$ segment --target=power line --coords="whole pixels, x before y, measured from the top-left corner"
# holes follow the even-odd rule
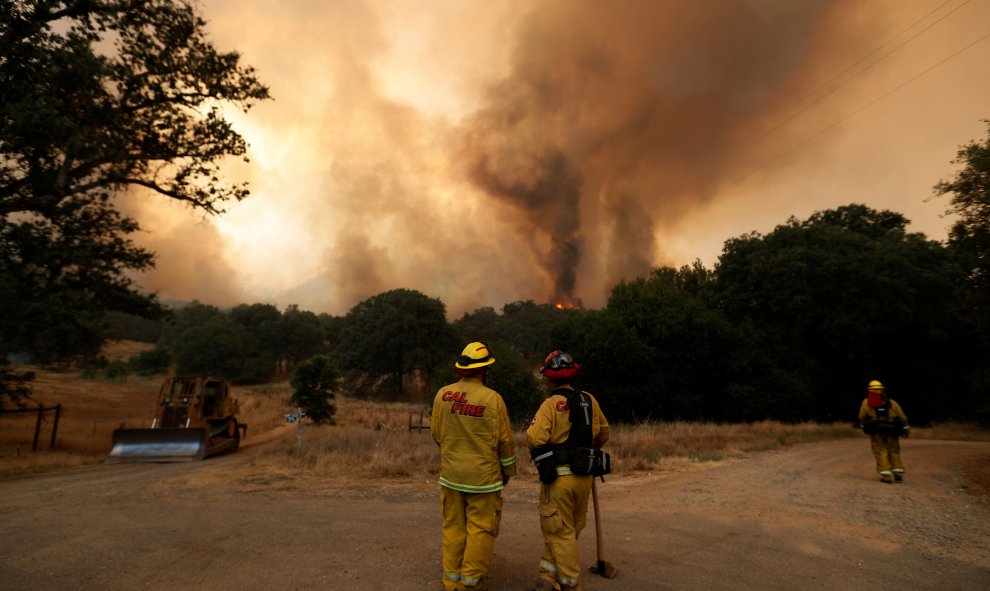
[[[834,128],[918,79],[982,42],[990,38],[990,32],[980,37],[943,59],[887,91],[878,97],[815,133],[811,136],[792,146],[767,162],[754,168],[739,176],[735,180],[741,180],[756,171],[764,168],[778,161],[788,154],[818,138]]]
[[[736,157],[758,143],[785,124],[834,93],[854,79],[870,69],[971,2],[971,0],[965,0],[952,9],[879,57],[863,68],[833,88],[821,94],[813,101],[807,104],[792,114],[788,115],[795,107],[791,107],[784,111],[784,116],[771,121],[771,126],[756,135],[751,135],[743,140],[745,144],[733,150],[725,149],[700,167],[699,172],[685,174],[680,182],[663,192],[663,196],[678,192],[684,188],[703,171],[709,170]],[[798,101],[795,106],[801,106],[817,93],[906,33],[914,28],[954,0],[947,0],[918,19],[850,65]],[[872,104],[872,102],[845,118],[841,119],[805,141],[785,151],[780,157],[813,139]],[[959,53],[949,56],[946,61]],[[930,71],[926,70],[919,77]],[[876,100],[884,98],[886,94]]]
[[[783,124],[793,119],[825,98],[833,94],[854,79],[867,71],[924,33],[956,12],[972,0],[966,0],[890,50],[871,63],[828,91],[823,93],[816,99],[790,116],[772,121],[773,125],[749,145],[761,140]],[[916,26],[954,0],[947,0],[940,5],[877,47],[862,58],[849,66],[800,100],[795,106],[800,106],[821,89],[827,86],[875,54],[887,45]],[[792,107],[783,113],[786,115],[796,107]]]

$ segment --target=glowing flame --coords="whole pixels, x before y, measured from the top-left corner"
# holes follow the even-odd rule
[[[584,309],[582,300],[578,297],[570,297],[564,296],[563,300],[553,304],[555,308],[562,311],[569,310],[582,310]]]

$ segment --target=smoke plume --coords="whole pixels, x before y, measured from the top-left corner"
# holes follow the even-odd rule
[[[230,170],[235,180],[250,180],[253,195],[203,232],[198,247],[183,229],[200,222],[194,213],[136,212],[158,257],[158,272],[146,282],[167,298],[179,293],[213,303],[211,294],[299,307],[342,315],[362,299],[389,289],[410,288],[444,300],[451,315],[521,300],[599,307],[617,281],[639,277],[660,264],[687,264],[683,245],[703,235],[714,242],[755,228],[747,222],[726,228],[726,210],[749,218],[766,207],[773,223],[804,212],[794,205],[803,195],[766,196],[726,206],[743,176],[759,179],[748,190],[770,194],[782,185],[809,194],[824,186],[844,203],[865,198],[836,188],[831,179],[781,184],[831,157],[842,137],[812,143],[790,154],[787,149],[865,101],[856,84],[843,89],[843,101],[806,101],[808,94],[874,47],[893,27],[889,19],[909,9],[891,0],[725,0],[698,2],[555,0],[502,0],[494,2],[371,0],[252,2],[212,0],[203,4],[212,40],[222,49],[236,49],[270,87],[274,99],[233,120],[251,145],[251,165]],[[861,158],[849,184],[890,185],[871,162]],[[944,162],[967,136],[952,137],[937,162]],[[910,21],[930,9],[921,7],[900,18]],[[914,182],[925,192],[938,177]],[[699,213],[720,209],[723,215],[705,218]],[[967,115],[978,133],[978,116]]]
[[[518,232],[541,256],[537,257],[551,280],[553,301],[570,302],[582,267],[589,266],[599,275],[583,288],[600,298],[594,290],[643,274],[662,257],[654,238],[660,226],[696,201],[709,198],[723,177],[750,163],[751,155],[719,163],[718,158],[744,147],[744,138],[799,95],[825,57],[837,57],[828,49],[851,40],[837,34],[847,2],[720,2],[716,10],[711,3],[625,2],[620,9],[610,3],[560,1],[542,2],[521,26],[509,76],[492,86],[483,106],[464,123],[463,163],[471,180],[493,198],[505,202],[514,210]],[[585,265],[587,256],[601,258]]]

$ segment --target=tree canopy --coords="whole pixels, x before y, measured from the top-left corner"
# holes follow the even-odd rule
[[[147,270],[154,263],[153,254],[135,246],[129,237],[138,225],[118,212],[114,200],[129,188],[141,188],[213,214],[223,212],[227,202],[248,196],[246,185],[225,182],[219,167],[226,158],[245,156],[246,144],[222,113],[226,104],[245,109],[270,96],[251,68],[241,65],[238,53],[218,51],[206,37],[204,21],[186,0],[0,0],[0,272],[0,291],[5,303],[0,318],[0,351],[23,350],[44,360],[91,356],[102,341],[100,321],[107,310],[154,318],[161,310],[153,296],[137,292],[128,272]],[[54,332],[65,338],[48,338]]]
[[[967,307],[978,318],[984,344],[990,347],[990,120],[986,120],[988,137],[982,141],[972,141],[960,149],[954,162],[962,166],[950,180],[939,182],[935,187],[936,195],[951,195],[949,212],[959,217],[950,230],[949,243],[958,256],[966,274]]]
[[[396,289],[373,296],[359,303],[345,316],[334,351],[335,361],[357,392],[367,395],[399,396],[402,392],[407,379],[421,378],[427,384],[440,364],[449,357],[456,346],[454,334],[445,317],[445,306],[443,302],[414,290]]]
[[[161,310],[153,298],[137,293],[124,269],[141,270],[152,266],[152,254],[134,245],[127,236],[138,227],[105,203],[98,201],[71,200],[54,206],[46,217],[36,216],[17,221],[0,216],[0,301],[0,355],[14,351],[30,353],[38,362],[63,361],[95,356],[103,342],[102,325],[107,309],[153,318],[161,316]]]
[[[950,337],[960,326],[955,310],[955,269],[943,245],[906,231],[908,220],[899,214],[855,204],[817,213],[803,221],[792,219],[766,236],[748,235],[727,241],[715,269],[715,291],[720,308],[736,326],[748,325],[751,338],[777,368],[776,376],[760,385],[765,392],[787,392],[792,405],[808,405],[800,415],[823,419],[844,417],[871,378],[900,388],[902,399],[920,398],[944,379],[938,368],[945,368],[955,341]]]
[[[269,379],[274,373],[275,362],[272,356],[260,346],[258,340],[252,332],[225,315],[185,331],[172,350],[178,374],[222,377],[241,383],[258,383]]]
[[[616,285],[604,310],[589,312],[555,325],[550,337],[555,347],[567,348],[583,366],[580,383],[598,393],[604,409],[619,420],[666,419],[715,420],[851,420],[869,380],[879,379],[923,421],[933,417],[946,418],[963,407],[976,416],[986,404],[986,393],[966,379],[986,363],[975,356],[966,317],[959,313],[959,268],[946,246],[906,230],[908,222],[901,214],[854,204],[816,213],[804,220],[791,219],[766,235],[754,233],[727,240],[715,267],[709,271],[699,263],[679,269],[658,268],[651,275]]]
[[[0,2],[0,178],[0,214],[30,211],[44,213],[68,199],[104,197],[130,186],[140,186],[214,213],[223,211],[225,201],[246,197],[246,186],[223,183],[219,168],[224,157],[245,155],[246,143],[221,113],[222,104],[234,104],[246,110],[255,102],[269,97],[267,88],[258,81],[252,68],[242,66],[237,52],[219,52],[205,36],[205,22],[190,3],[182,0],[25,0]]]

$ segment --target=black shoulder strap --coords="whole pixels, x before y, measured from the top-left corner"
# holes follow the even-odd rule
[[[567,396],[571,426],[567,443],[579,447],[591,448],[593,442],[592,423],[593,408],[590,395],[585,392],[574,390],[563,392],[557,392]]]

